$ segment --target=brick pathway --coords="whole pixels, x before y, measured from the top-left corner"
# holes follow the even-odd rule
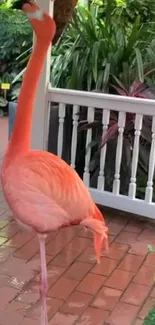
[[[78,227],[64,229],[56,233],[52,233],[47,239],[46,252],[47,250],[48,280],[49,286],[47,302],[48,306],[49,325],[142,325],[145,317],[152,305],[155,297],[155,289],[153,285],[153,280],[155,269],[155,255],[148,253],[147,246],[149,243],[155,245],[155,227],[149,223],[142,221],[137,221],[125,216],[116,214],[115,216],[107,212],[106,217],[110,233],[110,249],[108,254],[103,253],[100,266],[96,265],[92,239],[91,234]],[[12,219],[11,214],[5,202],[0,188],[0,325],[7,325],[11,323],[14,325],[40,325],[39,280],[40,272],[39,249],[37,240],[32,234],[19,232],[18,228]]]

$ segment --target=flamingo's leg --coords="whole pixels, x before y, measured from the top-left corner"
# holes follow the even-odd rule
[[[45,242],[45,236],[43,235],[38,235],[39,239],[40,249],[41,267],[41,282],[40,293],[42,302],[41,319],[41,325],[48,325],[47,307],[46,303],[47,285],[47,272],[46,259]]]

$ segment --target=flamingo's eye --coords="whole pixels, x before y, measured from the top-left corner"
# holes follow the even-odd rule
[[[43,11],[41,10],[36,10],[35,12],[31,12],[27,13],[26,14],[29,19],[33,19],[34,18],[39,20],[43,20]]]

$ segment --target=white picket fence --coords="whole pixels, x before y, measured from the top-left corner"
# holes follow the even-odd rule
[[[66,112],[66,105],[70,104],[73,112],[72,119],[73,127],[71,143],[71,165],[74,169],[75,167],[77,144],[78,123],[80,106],[86,107],[87,111],[87,122],[94,122],[95,107],[102,110],[102,121],[103,133],[105,133],[108,128],[110,115],[111,110],[119,112],[118,119],[118,126],[119,126],[117,142],[115,166],[115,173],[113,183],[113,189],[111,193],[104,190],[104,170],[107,146],[105,145],[101,151],[100,158],[100,169],[97,184],[97,188],[92,188],[89,186],[90,182],[90,177],[89,166],[91,154],[91,148],[86,151],[85,160],[85,164],[83,176],[83,180],[88,187],[93,198],[97,204],[137,214],[155,219],[155,203],[152,202],[153,188],[153,179],[155,163],[155,101],[136,98],[126,97],[90,92],[77,91],[62,89],[49,88],[48,97],[48,102],[58,103],[59,128],[58,135],[57,154],[61,157],[63,146],[63,138],[64,124]],[[152,141],[149,160],[148,178],[145,191],[145,199],[143,200],[136,198],[136,178],[138,162],[139,148],[139,141],[141,132],[143,117],[145,115],[152,116]],[[131,175],[128,193],[128,195],[120,195],[120,172],[122,155],[123,139],[123,135],[126,117],[127,112],[132,113],[136,113],[134,143],[133,147]],[[86,139],[86,149],[92,138],[92,130],[88,128]]]

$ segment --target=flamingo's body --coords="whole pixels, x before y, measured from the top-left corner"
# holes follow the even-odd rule
[[[30,151],[30,136],[33,107],[36,89],[38,81],[46,54],[51,41],[55,33],[55,22],[35,4],[26,3],[22,6],[29,19],[37,36],[36,45],[28,65],[24,78],[19,98],[15,124],[12,137],[5,155],[2,168],[2,186],[7,201],[17,222],[35,231],[38,235],[40,243],[41,263],[41,291],[43,302],[42,325],[47,325],[46,295],[47,289],[47,275],[45,253],[45,236],[47,233],[65,226],[80,224],[88,228],[94,232],[94,243],[98,261],[101,253],[102,240],[104,239],[107,247],[107,229],[104,222],[103,217],[93,201],[87,189],[75,171],[60,158],[50,153],[42,151]]]

